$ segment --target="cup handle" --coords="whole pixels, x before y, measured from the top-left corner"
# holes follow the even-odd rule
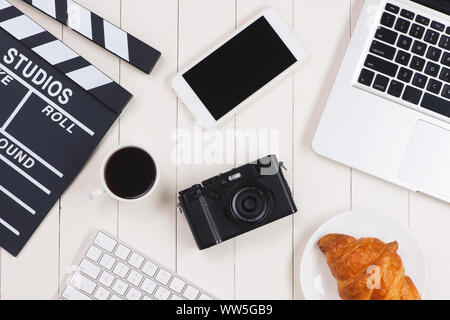
[[[90,194],[90,199],[93,200],[94,200],[102,196],[103,194],[104,196],[105,190],[102,188],[98,188],[100,189],[97,189]]]

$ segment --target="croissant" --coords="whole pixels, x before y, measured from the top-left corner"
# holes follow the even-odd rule
[[[398,247],[398,242],[385,243],[378,239],[374,238],[368,238],[356,239],[348,235],[336,234],[329,234],[319,240],[318,244],[320,249],[326,256],[328,265],[333,275],[337,279],[338,287],[338,291],[341,298],[345,300],[420,300],[421,298],[412,280],[406,275],[401,258],[397,253]]]

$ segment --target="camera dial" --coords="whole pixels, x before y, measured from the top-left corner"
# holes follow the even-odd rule
[[[251,186],[242,188],[237,191],[232,198],[231,203],[231,211],[234,217],[241,221],[249,223],[257,223],[264,219],[268,213],[270,208],[270,203],[266,193],[259,188],[255,186]]]

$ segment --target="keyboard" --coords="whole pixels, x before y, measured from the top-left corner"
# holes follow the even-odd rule
[[[108,233],[100,231],[96,235],[88,247],[76,270],[70,277],[67,285],[63,291],[60,299],[65,300],[215,300],[213,296],[155,261],[147,257]]]
[[[392,3],[387,3],[384,8],[374,36],[369,39],[370,42],[355,75],[354,85],[357,87],[445,121],[450,123],[450,23],[416,12],[410,8],[403,8]]]

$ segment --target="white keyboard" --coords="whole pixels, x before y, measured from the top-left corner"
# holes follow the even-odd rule
[[[77,269],[70,278],[67,286],[61,295],[61,299],[68,300],[214,300],[213,296],[151,259],[140,253],[118,239],[100,230],[86,251]]]

